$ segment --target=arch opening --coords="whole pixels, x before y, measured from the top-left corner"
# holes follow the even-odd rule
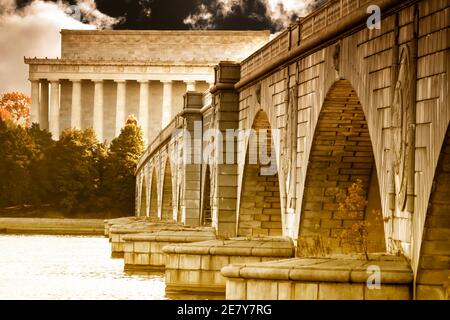
[[[152,178],[151,183],[150,198],[149,217],[151,219],[157,220],[158,216],[158,203],[157,199],[158,199],[157,191],[157,187],[156,170],[153,170]]]
[[[211,188],[210,169],[209,164],[206,168],[205,175],[203,193],[202,214],[202,219],[201,224],[204,226],[212,226],[212,215],[211,198],[211,194],[210,192]]]
[[[273,145],[271,127],[266,113],[260,110],[254,120],[252,128],[254,133],[253,139],[249,139],[242,182],[242,187],[239,214],[238,229],[237,236],[244,236],[260,237],[267,236],[282,236],[282,225],[280,195],[278,173],[271,175],[264,175],[261,169],[267,166],[261,163],[260,153],[266,153],[269,158],[273,158],[270,153],[274,150]],[[250,153],[258,155],[257,159],[251,159]],[[265,135],[261,134],[265,131]]]
[[[173,203],[172,180],[172,175],[170,162],[171,161],[167,160],[165,168],[164,177],[162,200],[161,215],[161,221],[173,221]]]
[[[340,80],[331,88],[323,104],[313,138],[306,176],[301,215],[298,243],[298,256],[320,256],[339,253],[358,253],[385,252],[385,242],[383,221],[381,215],[381,202],[374,155],[366,118],[358,97],[350,82],[346,80]],[[351,214],[339,207],[349,195],[350,189],[355,183],[359,185],[358,193],[362,201],[355,212]],[[364,242],[356,236],[345,238],[344,235],[353,232],[355,227],[364,225],[365,233]]]
[[[180,223],[182,222],[182,212],[181,203],[180,199],[182,198],[182,190],[183,192],[181,185],[177,184],[178,190],[177,189],[176,210],[176,221]]]
[[[147,189],[145,176],[142,180],[141,191],[141,200],[140,204],[139,217],[146,217],[147,215]]]
[[[431,194],[424,229],[416,283],[417,287],[416,295],[417,299],[448,299],[450,283],[450,128],[448,128],[444,142],[441,151],[433,182]]]

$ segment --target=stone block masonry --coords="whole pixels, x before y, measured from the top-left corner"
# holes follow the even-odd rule
[[[163,250],[167,255],[166,266],[166,291],[185,292],[217,293],[222,294],[225,292],[225,278],[220,274],[220,270],[225,266],[235,263],[242,263],[257,262],[287,258],[292,257],[295,251],[293,243],[290,239],[282,238],[259,238],[254,239],[240,238],[231,239],[223,241],[219,240],[199,242],[190,244],[170,245],[165,247]]]
[[[121,224],[112,225],[109,230],[110,235],[111,249],[113,258],[123,258],[124,254],[125,237],[130,234],[135,234],[145,232],[155,232],[165,230],[180,230],[184,228],[181,224],[179,224],[168,222],[154,222],[143,220],[136,221],[132,221],[131,223]]]
[[[372,256],[370,261],[362,260],[346,256],[338,258],[298,258],[286,260],[264,262],[260,263],[236,264],[224,267],[221,272],[226,279],[226,298],[232,300],[367,300],[407,300],[412,298],[411,286],[413,279],[412,271],[406,259],[392,256]],[[377,266],[380,271],[379,277],[380,287],[372,287],[368,285],[368,280],[372,273],[367,270],[371,266]],[[375,282],[369,281],[373,286]]]
[[[197,242],[216,239],[214,228],[197,228],[199,229],[184,230],[162,231],[151,233],[145,233],[133,234],[122,237],[125,242],[124,247],[124,256],[125,270],[141,270],[145,271],[158,270],[164,270],[166,263],[166,255],[163,251],[164,246],[185,243]]]

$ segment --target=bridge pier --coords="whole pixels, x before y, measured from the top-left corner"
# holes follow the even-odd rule
[[[213,147],[212,160],[210,164],[212,169],[211,189],[212,201],[212,222],[217,231],[218,237],[228,238],[236,235],[236,221],[237,189],[238,185],[237,176],[238,169],[237,158],[237,145],[235,139],[231,141],[224,141],[216,137],[213,141]],[[209,128],[213,128],[218,130],[222,137],[227,137],[227,129],[234,133],[239,127],[239,93],[234,88],[234,84],[238,82],[240,78],[240,68],[239,64],[227,62],[221,62],[215,69],[215,85],[210,91],[213,96],[212,113],[212,119]]]

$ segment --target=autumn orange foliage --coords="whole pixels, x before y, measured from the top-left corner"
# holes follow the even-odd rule
[[[367,260],[369,259],[368,254],[368,230],[371,224],[366,220],[364,218],[364,211],[368,204],[368,202],[363,194],[365,194],[362,181],[358,179],[348,190],[347,194],[339,204],[339,211],[346,215],[348,219],[355,219],[357,221],[351,225],[349,229],[344,230],[339,237],[342,242],[349,242],[361,246]],[[381,213],[376,211],[373,212],[377,220],[380,219]],[[362,220],[357,220],[362,218]]]
[[[18,123],[22,122],[24,124],[28,127],[30,124],[30,97],[23,93],[19,92],[6,92],[0,96],[0,117],[6,119],[11,118]]]
[[[1,108],[0,109],[0,120],[7,121],[5,120],[10,120],[11,118],[11,113],[5,109]]]

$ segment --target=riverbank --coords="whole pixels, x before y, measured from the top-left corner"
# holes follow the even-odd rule
[[[0,233],[19,234],[17,233],[58,235],[104,235],[104,219],[84,219],[38,218],[0,218]]]
[[[107,212],[103,211],[87,212],[82,212],[70,213],[64,212],[58,208],[53,205],[47,204],[37,206],[31,205],[23,205],[8,207],[4,207],[0,208],[0,218],[40,218],[61,219],[65,218],[70,219],[113,219],[122,217],[127,216],[134,216],[133,213],[126,214],[118,212]]]

